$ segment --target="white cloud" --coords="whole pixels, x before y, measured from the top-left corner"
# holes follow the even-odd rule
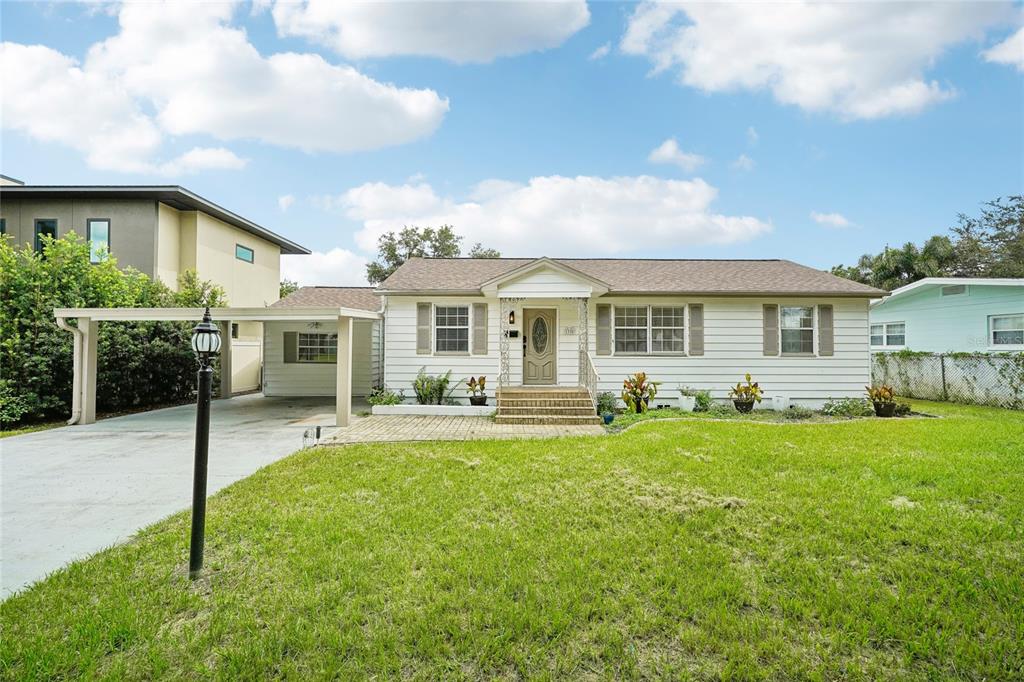
[[[444,118],[449,104],[432,90],[401,88],[371,79],[348,66],[330,64],[316,54],[281,53],[263,57],[249,41],[243,30],[229,26],[235,6],[229,3],[124,4],[119,11],[120,33],[91,47],[82,63],[48,47],[3,43],[0,57],[3,80],[3,125],[40,140],[64,144],[82,152],[92,168],[138,173],[175,174],[206,168],[238,168],[245,163],[225,148],[197,148],[163,164],[157,160],[168,135],[207,135],[222,140],[253,139],[275,145],[313,151],[349,152],[406,143],[433,133]],[[73,103],[69,106],[38,106],[39,101]]]
[[[854,224],[841,214],[837,213],[824,213],[812,211],[809,216],[817,223],[826,227],[840,229],[854,226]]]
[[[295,201],[294,195],[288,194],[286,195],[278,196],[278,205],[281,212],[286,212]]]
[[[740,156],[731,164],[732,168],[743,171],[752,171],[756,165],[754,160],[745,154],[740,154]]]
[[[987,61],[1014,66],[1019,71],[1024,72],[1024,26],[1008,38],[1000,43],[983,52],[983,56]]]
[[[674,138],[668,138],[660,145],[649,153],[648,160],[654,163],[663,163],[676,165],[685,171],[689,172],[693,171],[705,162],[705,158],[697,154],[682,151]]]
[[[272,12],[279,35],[309,38],[328,46],[343,56],[353,59],[394,56],[423,56],[440,58],[459,63],[491,61],[496,58],[556,47],[589,23],[590,15],[585,0],[571,0],[567,2],[470,2],[448,1],[422,2],[339,2],[335,0],[275,1]]]
[[[823,3],[801,2],[775,3],[721,3],[687,2],[672,5],[646,2],[634,10],[621,43],[622,52],[650,58],[656,72],[676,69],[680,83],[709,92],[769,90],[778,101],[812,111],[833,111],[848,119],[869,119],[917,112],[930,104],[954,97],[955,89],[923,76],[947,48],[968,39],[980,38],[984,29],[1009,17],[1013,7],[1007,3]]]
[[[753,126],[749,126],[746,132],[747,137],[748,141],[751,145],[757,144],[759,140],[759,134]]]
[[[293,255],[281,256],[281,279],[289,279],[305,286],[317,285],[326,286],[358,286],[367,284],[365,268],[367,263],[367,259],[346,249],[336,248],[326,252],[314,252],[308,255]]]
[[[754,217],[721,215],[710,211],[718,191],[703,180],[668,180],[647,176],[602,178],[587,176],[570,177],[548,176],[531,178],[527,184],[498,180],[484,180],[469,194],[472,198],[462,201],[438,195],[430,185],[393,185],[370,183],[354,188],[335,198],[332,204],[363,225],[355,240],[366,253],[375,251],[379,235],[408,225],[431,226],[451,223],[468,245],[477,242],[500,250],[505,256],[558,256],[603,255],[656,250],[672,247],[743,242],[771,231],[771,225]]]
[[[599,60],[604,58],[610,53],[611,47],[610,43],[605,43],[594,50],[589,56],[589,60]]]

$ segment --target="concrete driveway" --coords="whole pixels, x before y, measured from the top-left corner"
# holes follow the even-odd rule
[[[190,505],[194,450],[195,406],[189,405],[103,420],[87,426],[64,427],[0,440],[0,453],[2,525],[0,529],[0,588],[3,598],[72,561],[131,537],[136,531]],[[317,425],[334,427],[334,399],[296,398],[266,398],[257,394],[212,403],[208,488],[210,494],[301,448],[304,429]]]

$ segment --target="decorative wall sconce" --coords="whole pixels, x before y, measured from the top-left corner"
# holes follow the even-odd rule
[[[508,321],[509,325],[514,325],[515,323],[515,314],[514,310],[513,310],[509,312]]]

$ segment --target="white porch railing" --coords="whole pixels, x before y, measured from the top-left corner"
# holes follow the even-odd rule
[[[582,357],[580,383],[586,389],[596,407],[597,398],[597,394],[600,378],[596,371],[592,357],[589,352],[585,352]]]

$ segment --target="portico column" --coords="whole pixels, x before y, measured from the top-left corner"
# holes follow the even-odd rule
[[[94,321],[89,318],[78,318],[78,328],[82,332],[80,369],[81,373],[80,383],[81,391],[81,416],[78,423],[83,425],[94,423],[96,419],[97,352],[98,336],[98,322]]]
[[[228,321],[218,321],[221,339],[220,360],[220,369],[219,398],[224,399],[231,398],[233,389],[232,382],[232,374],[233,370],[232,361],[232,337],[231,332],[232,324],[229,319]]]
[[[337,377],[336,400],[336,427],[346,427],[350,424],[352,389],[352,320],[348,317],[339,317],[337,328],[337,352],[336,357]]]

